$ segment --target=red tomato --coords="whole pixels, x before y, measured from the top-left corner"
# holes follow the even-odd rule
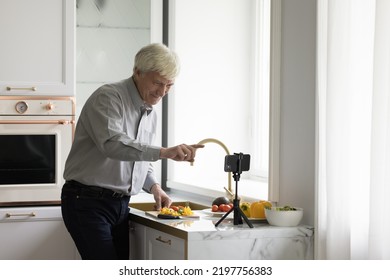
[[[223,212],[225,210],[223,210],[226,204],[220,204],[218,208],[218,210]]]
[[[174,207],[173,205],[169,207],[175,211],[178,211],[179,209],[179,207],[175,206]]]
[[[233,203],[229,203],[229,205],[232,209],[233,207]]]
[[[211,211],[213,212],[217,212],[218,210],[218,205],[212,205]]]
[[[224,207],[222,209],[223,212],[227,212],[231,209],[230,205],[224,205]]]

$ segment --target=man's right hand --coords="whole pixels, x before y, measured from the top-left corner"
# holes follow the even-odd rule
[[[165,158],[170,159],[177,161],[184,161],[193,162],[196,154],[196,150],[199,148],[203,148],[205,146],[203,145],[196,144],[190,145],[182,144],[177,146],[166,148],[161,148],[160,153],[160,158],[163,159]]]

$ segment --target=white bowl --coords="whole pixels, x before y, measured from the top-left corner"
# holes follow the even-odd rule
[[[265,216],[269,224],[275,226],[291,227],[296,226],[299,224],[302,219],[303,215],[303,209],[294,207],[297,210],[291,210],[287,211],[277,210],[276,209],[281,207],[271,207],[271,209],[265,209]]]

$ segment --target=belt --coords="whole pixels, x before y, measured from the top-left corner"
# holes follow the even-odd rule
[[[129,195],[124,193],[112,191],[112,190],[104,188],[97,186],[93,186],[85,185],[76,181],[72,180],[70,181],[66,181],[66,183],[63,188],[66,191],[72,192],[80,196],[94,197],[96,198],[100,197],[121,198]]]

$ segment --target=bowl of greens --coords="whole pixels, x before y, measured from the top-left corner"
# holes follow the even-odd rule
[[[286,206],[282,206],[284,207],[269,207],[265,208],[265,216],[269,224],[274,226],[289,227],[298,226],[301,221],[303,217],[303,209],[301,208]]]

